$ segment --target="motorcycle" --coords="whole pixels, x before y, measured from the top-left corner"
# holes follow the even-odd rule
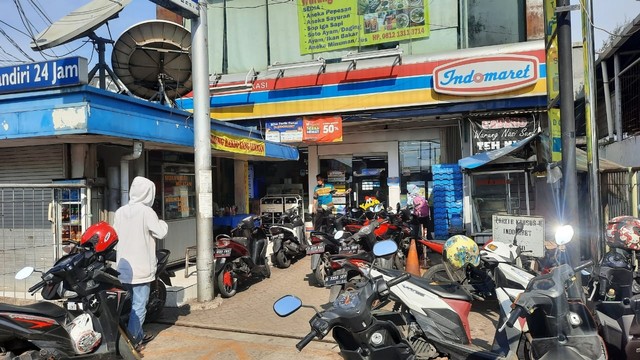
[[[165,305],[166,304],[167,292],[166,286],[172,286],[171,277],[175,277],[175,273],[172,271],[167,269],[167,265],[170,254],[170,251],[166,249],[160,249],[156,251],[157,261],[157,267],[154,280],[150,283],[150,293],[146,308],[147,310],[145,319],[145,323],[150,323],[158,319],[161,315]]]
[[[438,283],[454,281],[465,287],[469,288],[476,299],[483,300],[487,298],[495,298],[495,287],[511,288],[515,292],[524,290],[534,274],[524,269],[520,260],[525,253],[517,243],[517,235],[523,231],[524,227],[523,223],[517,223],[513,243],[509,244],[496,241],[491,241],[484,245],[480,252],[480,266],[467,266],[463,269],[455,271],[446,261],[430,267],[422,276],[429,281]],[[425,245],[435,252],[442,254],[444,244],[428,240],[419,239],[418,242]]]
[[[56,300],[63,299],[63,308],[48,301],[21,306],[0,304],[0,357],[4,359],[67,359],[91,357],[109,359],[119,356],[125,359],[141,359],[125,330],[131,306],[131,294],[124,289],[118,278],[118,272],[107,264],[105,254],[112,251],[117,240],[104,249],[100,244],[85,244],[82,251],[66,255],[59,259],[52,268],[40,275],[42,280],[27,290],[32,294],[41,289],[41,296],[47,300]],[[36,270],[32,267],[27,267],[15,274],[18,280],[26,279]]]
[[[216,283],[219,291],[223,297],[228,298],[234,296],[237,292],[239,279],[260,278],[270,278],[271,270],[268,264],[266,254],[268,237],[266,231],[261,225],[261,217],[252,215],[245,218],[231,231],[231,235],[222,234],[217,236],[214,250]]]
[[[316,285],[323,287],[325,286],[325,278],[333,273],[329,257],[332,255],[352,253],[357,252],[358,246],[347,245],[340,236],[331,236],[325,233],[316,231],[312,231],[310,234],[311,245],[306,248],[306,253],[311,256],[311,262],[312,278]]]
[[[273,243],[273,251],[274,263],[281,268],[288,268],[291,264],[292,260],[306,255],[306,251],[307,243],[304,231],[304,223],[297,211],[296,207],[286,211],[282,216],[279,224],[275,224],[269,227],[270,236]]]

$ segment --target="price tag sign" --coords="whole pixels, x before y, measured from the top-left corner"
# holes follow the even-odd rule
[[[303,142],[342,142],[342,118],[339,116],[316,116],[314,117],[303,117]]]

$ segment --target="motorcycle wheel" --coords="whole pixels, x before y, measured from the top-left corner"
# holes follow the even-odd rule
[[[406,259],[404,255],[400,250],[399,252],[398,252],[394,255],[393,266],[395,269],[404,271],[406,267]]]
[[[119,334],[117,344],[117,351],[119,356],[125,360],[139,360],[143,358],[135,349],[132,343],[121,326],[119,326]]]
[[[315,283],[320,287],[324,287],[325,285],[326,270],[325,269],[324,261],[321,260],[318,264],[316,268],[313,273]]]
[[[217,277],[217,281],[218,289],[220,293],[223,298],[229,298],[235,295],[237,291],[237,284],[238,280],[236,275],[231,264],[227,263]]]
[[[166,301],[167,292],[165,284],[161,280],[157,280],[151,283],[151,290],[148,303],[147,304],[147,311],[145,319],[145,323],[149,323],[153,322],[159,318],[164,308]]]
[[[444,264],[437,264],[430,267],[421,277],[426,278],[429,282],[436,283],[451,283],[455,281],[450,277]]]
[[[281,250],[276,253],[275,260],[276,263],[279,268],[288,268],[291,264],[291,259],[287,257],[287,256],[284,251],[285,250]]]

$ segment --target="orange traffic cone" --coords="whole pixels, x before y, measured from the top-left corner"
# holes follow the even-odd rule
[[[407,256],[405,270],[407,272],[417,276],[421,276],[421,274],[418,256],[416,244],[415,239],[411,239],[410,245]]]

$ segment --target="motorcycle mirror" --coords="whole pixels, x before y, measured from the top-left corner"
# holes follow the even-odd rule
[[[373,248],[373,252],[374,256],[378,257],[382,257],[390,255],[395,253],[398,251],[398,247],[396,242],[392,240],[384,240],[376,243]]]
[[[572,239],[574,235],[574,231],[572,226],[570,225],[564,225],[560,227],[556,230],[555,236],[555,240],[557,245],[564,245],[570,242]]]
[[[23,280],[29,277],[35,270],[33,267],[27,266],[29,267],[25,267],[16,273],[15,278],[17,280]]]
[[[302,301],[298,297],[291,295],[286,295],[276,301],[273,306],[274,311],[278,316],[283,317],[288,316],[298,310],[302,305]]]
[[[343,237],[344,233],[344,231],[342,230],[337,231],[334,235],[334,238],[335,240],[339,240]]]
[[[382,204],[377,204],[373,206],[372,211],[376,213],[377,213],[383,210],[384,208]]]

